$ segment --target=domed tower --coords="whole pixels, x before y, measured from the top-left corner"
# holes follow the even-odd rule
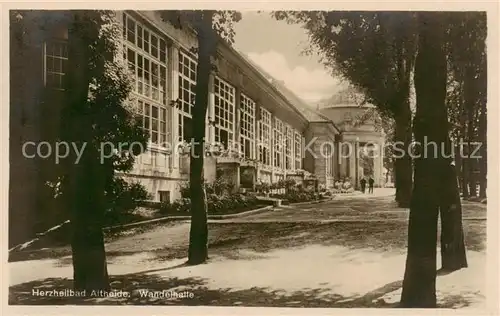
[[[359,183],[360,178],[371,176],[375,181],[376,186],[384,186],[383,152],[385,137],[380,125],[380,117],[374,105],[365,102],[364,97],[361,93],[351,86],[347,86],[332,96],[317,103],[317,110],[323,115],[334,122],[337,127],[342,131],[342,161],[341,176],[350,178],[353,183]],[[354,154],[359,151],[359,155]]]

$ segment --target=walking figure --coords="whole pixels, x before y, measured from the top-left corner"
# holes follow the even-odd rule
[[[370,176],[368,181],[369,187],[369,193],[373,193],[374,183],[374,179]]]
[[[366,180],[365,178],[361,178],[360,183],[362,193],[365,193],[366,187]]]

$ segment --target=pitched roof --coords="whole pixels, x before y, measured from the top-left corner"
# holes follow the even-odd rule
[[[358,91],[359,90],[350,85],[347,85],[341,90],[334,94],[330,97],[319,101],[317,105],[317,109],[326,108],[330,108],[337,107],[342,108],[349,107],[370,108],[375,107],[372,105],[365,102],[363,94]]]
[[[247,56],[241,52],[237,53],[254,68],[266,78],[285,98],[292,106],[296,109],[310,122],[321,122],[330,123],[334,126],[337,131],[340,131],[330,119],[313,108],[312,108],[285,86],[284,82],[276,79],[271,75],[255,63]]]

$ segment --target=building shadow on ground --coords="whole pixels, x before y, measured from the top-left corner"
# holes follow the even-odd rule
[[[125,298],[99,297],[62,297],[33,295],[34,292],[53,290],[63,291],[72,288],[72,279],[52,278],[30,282],[14,286],[9,289],[9,304],[15,305],[158,305],[211,306],[247,306],[280,307],[349,307],[350,298],[335,294],[327,293],[329,289],[307,289],[285,293],[285,291],[261,287],[254,287],[247,289],[232,289],[228,288],[216,289],[207,288],[206,280],[199,278],[187,278],[183,279],[175,278],[164,279],[156,275],[138,273],[110,277],[113,290],[130,293],[130,297]],[[187,292],[192,293],[192,297],[163,298],[144,295],[146,293],[156,293],[169,290],[179,293]],[[360,300],[364,305],[358,307],[377,307],[369,302]],[[337,303],[341,301],[345,303]]]
[[[230,259],[257,259],[271,251],[283,249],[295,249],[311,245],[334,246],[341,246],[354,250],[361,249],[374,250],[378,252],[397,253],[404,254],[406,250],[406,236],[407,226],[405,222],[388,221],[368,225],[362,222],[339,222],[327,223],[305,222],[233,223],[209,223],[209,252]],[[187,254],[187,244],[170,244],[166,243],[165,245],[155,249],[142,248],[114,250],[112,244],[106,245],[106,254],[109,264],[123,257],[139,254],[150,254],[151,260],[161,263],[172,260],[185,258]],[[485,223],[474,223],[464,225],[467,250],[484,251],[485,247]],[[58,259],[58,266],[72,265],[71,249],[65,252],[56,252],[46,248],[45,252],[26,257],[21,256],[12,261],[36,260],[45,259]],[[253,258],[241,258],[243,251],[253,252]]]
[[[118,297],[102,296],[96,297],[46,296],[34,295],[36,292],[53,290],[62,291],[72,289],[72,280],[65,278],[49,278],[16,285],[9,288],[9,305],[156,305],[197,306],[231,306],[316,308],[393,308],[398,307],[397,303],[387,303],[379,298],[398,289],[402,286],[402,281],[392,282],[381,287],[370,291],[361,296],[346,297],[332,293],[329,288],[304,289],[297,291],[288,291],[266,287],[254,287],[246,289],[240,289],[222,288],[218,289],[208,288],[206,279],[193,277],[180,279],[175,277],[165,279],[148,271],[110,277],[112,290],[124,293],[129,293],[130,297]],[[469,298],[465,296],[452,296],[444,298],[442,307],[449,308],[465,307],[469,305]],[[177,293],[177,297],[171,294],[163,297],[153,293],[173,293]],[[169,268],[174,269],[180,266]]]
[[[364,248],[379,251],[406,251],[406,245],[407,221],[382,221],[374,223],[361,222],[281,222],[277,221],[266,222],[225,222],[209,223],[209,248],[218,251],[223,251],[229,255],[232,249],[243,249],[261,253],[279,249],[288,249],[308,245],[317,244],[326,246],[337,245],[354,249]],[[179,223],[169,222],[150,226],[138,227],[130,231],[107,236],[106,253],[110,261],[117,257],[147,252],[156,253],[159,261],[183,258],[186,254],[188,244],[165,243],[165,245],[148,245],[147,240],[144,241],[145,247],[134,247],[130,249],[115,247],[114,241],[125,236],[135,235],[158,229],[166,231]],[[67,264],[72,251],[69,246],[38,249],[31,251],[22,251],[9,253],[9,262],[31,260],[60,258],[62,264]],[[486,249],[486,221],[470,221],[463,221],[467,250],[482,251]],[[387,208],[387,197],[378,197],[373,199],[363,199],[350,201],[349,208],[364,210],[360,216],[361,220],[369,216],[370,212]],[[334,200],[328,204],[330,208],[340,207],[346,202]],[[304,210],[303,214],[308,214],[318,206],[300,206]],[[475,213],[480,212],[472,208],[469,213]],[[309,215],[314,220],[314,212]]]

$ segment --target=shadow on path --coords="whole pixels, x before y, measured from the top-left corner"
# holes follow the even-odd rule
[[[115,297],[107,296],[95,297],[47,296],[33,295],[38,291],[64,291],[72,288],[72,280],[65,278],[51,278],[24,283],[9,288],[9,305],[170,305],[193,306],[243,306],[266,307],[304,307],[343,308],[391,308],[398,307],[396,303],[387,303],[382,300],[377,300],[386,294],[398,290],[402,285],[402,281],[394,281],[360,296],[345,297],[331,292],[329,288],[304,289],[297,291],[288,291],[266,287],[254,287],[246,289],[233,289],[229,288],[213,289],[208,287],[206,279],[193,277],[180,279],[175,277],[166,279],[156,275],[147,274],[154,271],[167,270],[182,267],[184,263],[179,265],[163,269],[144,271],[137,273],[113,276],[110,278],[112,290],[128,293],[130,297]],[[469,305],[468,297],[450,295],[449,297],[445,297],[440,307],[451,308],[463,307]],[[163,291],[174,291],[178,293],[192,293],[192,297],[184,296],[162,298],[151,294]]]

